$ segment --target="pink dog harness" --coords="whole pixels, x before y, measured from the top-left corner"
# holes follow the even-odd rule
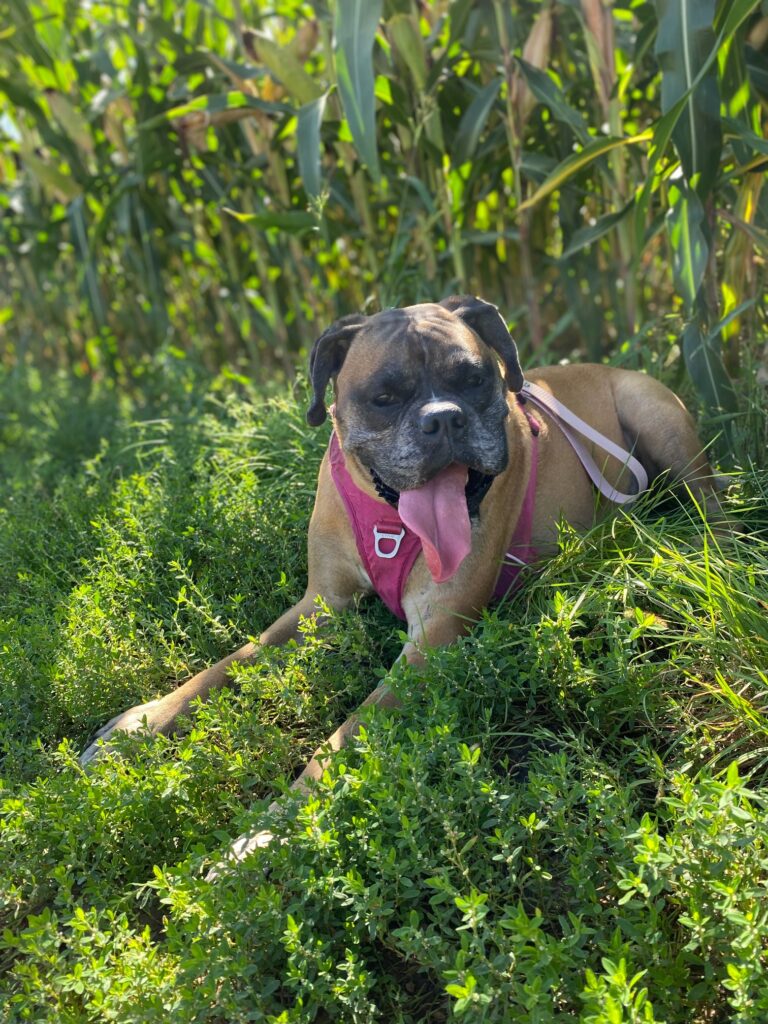
[[[345,506],[362,563],[375,591],[394,615],[402,619],[406,618],[402,605],[402,597],[406,581],[416,559],[422,551],[422,540],[402,522],[397,510],[383,501],[371,497],[356,485],[346,467],[343,453],[334,431],[330,439],[329,456],[332,478]],[[542,388],[530,382],[525,382],[519,401],[529,400],[546,411],[558,425],[573,448],[596,487],[612,502],[623,504],[633,501],[648,485],[647,473],[637,459],[583,421]],[[493,601],[499,600],[520,584],[522,569],[537,558],[531,541],[538,470],[538,448],[539,422],[524,409],[531,430],[532,460],[523,503],[493,594]],[[621,461],[637,480],[637,493],[623,494],[610,485],[583,444],[575,437],[575,430]]]

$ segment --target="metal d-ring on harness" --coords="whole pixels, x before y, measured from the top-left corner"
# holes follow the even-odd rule
[[[648,489],[648,476],[642,464],[630,453],[593,428],[560,402],[551,394],[533,382],[525,381],[520,394],[536,406],[546,411],[555,421],[574,450],[595,486],[611,502],[621,505],[635,501],[640,493]],[[638,489],[636,493],[626,494],[619,491],[608,482],[585,446],[577,436],[575,431],[620,461],[636,479]]]

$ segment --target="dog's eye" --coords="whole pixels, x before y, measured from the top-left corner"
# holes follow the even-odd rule
[[[482,386],[486,383],[486,378],[483,374],[476,372],[469,374],[466,381],[467,386],[473,388],[478,388]]]
[[[377,407],[383,408],[397,404],[398,400],[396,396],[387,392],[382,392],[372,398],[372,404]]]

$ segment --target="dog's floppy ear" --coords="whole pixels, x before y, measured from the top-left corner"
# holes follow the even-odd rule
[[[462,319],[490,347],[496,351],[504,363],[506,383],[510,390],[516,393],[522,389],[524,378],[518,356],[517,347],[508,330],[496,306],[470,295],[463,296],[450,296],[439,304]]]
[[[310,353],[309,372],[313,390],[313,399],[306,415],[307,423],[315,428],[319,426],[326,420],[325,392],[329,380],[337,375],[343,363],[350,345],[356,334],[368,318],[361,314],[351,314],[341,318],[324,331],[315,342]]]

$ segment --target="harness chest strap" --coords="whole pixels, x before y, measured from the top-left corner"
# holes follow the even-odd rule
[[[393,614],[402,619],[406,618],[401,601],[405,583],[416,559],[421,552],[421,540],[405,527],[396,510],[383,501],[372,498],[355,484],[346,466],[335,430],[330,437],[329,458],[332,478],[345,507],[353,532],[361,561],[375,591]]]

